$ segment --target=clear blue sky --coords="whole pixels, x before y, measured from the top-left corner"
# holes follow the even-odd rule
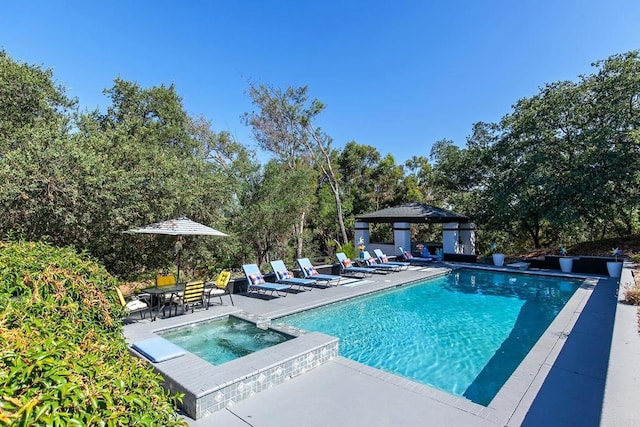
[[[318,122],[340,148],[349,141],[375,146],[384,156],[391,152],[399,163],[414,155],[428,156],[433,142],[446,138],[463,147],[475,121],[498,122],[518,99],[534,95],[543,84],[560,80],[576,80],[579,74],[592,73],[591,63],[614,54],[640,48],[640,0],[491,0],[303,1],[268,0],[186,1],[24,1],[4,1],[0,7],[0,45],[13,59],[52,68],[56,77],[80,103],[81,109],[105,108],[108,102],[101,90],[110,87],[117,76],[145,87],[174,83],[190,115],[206,117],[215,131],[228,130],[241,142],[252,146],[251,131],[240,122],[240,115],[254,108],[246,94],[248,80],[281,87],[309,85],[310,95],[327,105]]]

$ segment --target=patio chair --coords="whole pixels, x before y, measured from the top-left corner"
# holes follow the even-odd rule
[[[328,285],[338,286],[342,276],[336,275],[319,274],[308,258],[297,259],[298,266],[299,265],[304,278],[308,278],[313,279],[320,282],[324,282]]]
[[[171,273],[167,273],[169,274],[161,274],[156,276],[156,287],[160,288],[163,287],[168,287],[175,286],[176,284],[176,280],[175,276]]]
[[[410,262],[393,261],[389,261],[387,255],[383,253],[381,249],[374,249],[374,254],[377,260],[382,263],[384,264],[397,265],[401,267],[401,269],[406,269],[410,266]]]
[[[365,262],[368,267],[375,268],[384,273],[393,272],[397,272],[401,270],[401,266],[397,265],[386,264],[378,262],[375,258],[372,257],[368,251],[363,251],[363,258]]]
[[[266,282],[263,275],[260,271],[259,267],[255,264],[246,264],[242,266],[248,284],[247,291],[248,293],[253,292],[262,293],[271,292],[271,296],[275,292],[278,296],[282,296],[286,297],[287,293],[285,291],[291,288],[291,286],[283,284]]]
[[[434,258],[430,257],[413,257],[409,251],[405,251],[402,247],[398,247],[404,258],[407,261],[413,265],[421,265],[432,262]]]
[[[128,316],[139,311],[141,319],[145,318],[144,317],[144,313],[151,308],[150,300],[149,295],[142,294],[138,296],[134,296],[128,301],[126,301],[124,296],[119,288],[115,287],[118,298],[120,303],[123,307]]]
[[[173,288],[177,286],[176,277],[171,273],[164,274],[160,274],[156,276],[156,288],[160,290],[163,288]],[[161,300],[157,303],[162,307],[163,316],[164,316],[165,310],[166,305],[172,305],[174,297],[179,296],[181,292],[176,293],[175,289],[170,291],[162,294],[155,294]],[[171,311],[171,307],[169,307],[170,313]]]
[[[228,285],[229,285],[231,274],[229,271],[222,271],[218,276],[215,282],[205,284],[205,297],[207,301],[206,308],[208,308],[210,304],[210,300],[212,296],[221,298],[220,299],[221,306],[223,303],[222,296],[226,294],[229,295],[232,306],[234,305],[230,290]]]
[[[190,307],[193,314],[195,306],[199,304],[204,306],[204,281],[200,280],[197,281],[191,281],[185,284],[183,293],[175,299],[176,305],[176,316],[177,314],[177,307],[180,306],[184,314]]]
[[[341,268],[341,275],[357,277],[363,278],[372,275],[376,270],[375,268],[363,267],[354,267],[350,259],[346,257],[345,253],[339,252],[341,253],[335,253]]]

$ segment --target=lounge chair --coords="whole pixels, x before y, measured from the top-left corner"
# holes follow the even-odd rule
[[[285,291],[291,288],[291,286],[282,284],[266,282],[263,275],[256,264],[244,264],[242,267],[246,277],[248,285],[247,292],[252,292],[262,293],[271,292],[272,296],[274,292],[279,296],[286,296],[287,294]]]
[[[312,286],[316,284],[316,280],[304,278],[295,278],[292,272],[289,271],[282,260],[275,260],[270,262],[272,269],[276,275],[276,279],[278,283],[284,284],[292,286],[298,286],[301,290],[304,289],[311,290]]]
[[[374,254],[377,260],[382,263],[385,264],[396,265],[400,266],[401,269],[406,269],[410,266],[410,262],[393,261],[389,261],[387,255],[382,252],[382,250],[378,249],[374,249]]]
[[[357,267],[353,266],[351,260],[343,253],[335,253],[341,268],[341,275],[352,276],[363,278],[371,275],[376,272],[376,268],[362,267]]]
[[[430,257],[413,257],[409,251],[405,251],[402,247],[398,247],[403,256],[405,260],[413,265],[421,265],[432,262],[434,258]]]
[[[401,270],[401,266],[397,265],[386,264],[378,262],[375,258],[372,257],[368,251],[363,251],[364,260],[368,267],[375,268],[384,272],[397,272]]]
[[[326,282],[327,285],[333,285],[337,286],[342,278],[342,276],[330,275],[325,274],[321,274],[317,271],[308,258],[302,258],[297,260],[298,265],[299,265],[304,278],[309,278],[321,282]]]
[[[230,280],[231,274],[229,271],[222,271],[218,276],[215,282],[205,284],[205,296],[207,300],[207,310],[212,296],[220,298],[220,303],[223,304],[222,296],[226,294],[229,295],[232,306],[234,305],[230,290],[228,285]]]
[[[144,314],[147,310],[151,311],[151,306],[148,293],[145,298],[145,295],[136,296],[132,297],[129,301],[126,301],[120,289],[117,287],[115,287],[119,301],[125,310],[128,316],[139,311],[141,319],[144,319]]]

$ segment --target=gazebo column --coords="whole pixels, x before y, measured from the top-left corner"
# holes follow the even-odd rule
[[[458,223],[443,223],[443,254],[453,254],[460,253],[456,251],[459,234],[458,236]]]
[[[354,233],[355,237],[354,246],[357,246],[361,237],[364,241],[365,246],[369,246],[370,239],[369,222],[357,221],[355,223],[355,228]]]
[[[394,235],[394,248],[392,253],[396,255],[401,253],[397,247],[401,247],[406,250],[411,251],[411,245],[410,224],[406,222],[397,222],[393,223]]]
[[[476,254],[475,249],[475,240],[476,242],[475,233],[475,224],[471,223],[460,223],[458,227],[459,233],[459,240],[462,245],[463,254],[474,255]]]
[[[475,255],[475,226],[471,223],[445,223],[443,226],[443,253],[447,254],[456,254]]]

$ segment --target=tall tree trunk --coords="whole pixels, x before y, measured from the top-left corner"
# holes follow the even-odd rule
[[[307,123],[306,129],[307,133],[312,137],[320,151],[324,159],[318,159],[317,153],[306,139],[304,142],[310,155],[311,155],[317,165],[319,165],[330,186],[333,193],[336,205],[336,213],[342,239],[342,244],[346,244],[348,241],[341,204],[339,182],[332,166],[330,154],[323,142]]]
[[[344,222],[343,214],[341,205],[341,201],[338,187],[334,189],[332,185],[332,189],[334,193],[337,214],[337,218],[340,229],[341,234],[343,239],[342,244],[346,244],[348,240],[346,229]]]
[[[303,234],[305,221],[306,213],[304,210],[301,215],[300,221],[296,236],[297,239],[296,256],[297,259],[302,258],[303,248]]]

